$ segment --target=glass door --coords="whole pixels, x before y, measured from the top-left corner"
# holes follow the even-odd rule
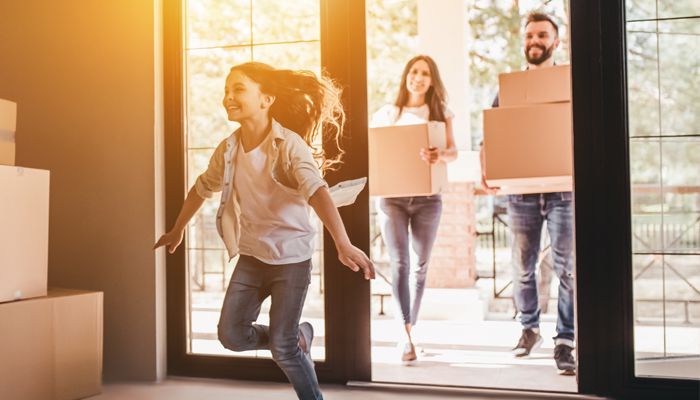
[[[172,226],[187,191],[206,167],[214,148],[237,128],[236,124],[228,122],[222,104],[224,81],[231,67],[244,62],[259,61],[281,68],[310,70],[318,75],[323,71],[345,88],[355,80],[364,81],[364,74],[348,70],[352,57],[364,62],[364,44],[357,50],[345,38],[351,29],[352,11],[357,2],[333,0],[307,0],[292,2],[277,0],[165,0],[164,5],[164,32],[166,138],[165,148],[167,204],[167,223]],[[218,201],[213,199],[206,202],[188,226],[184,247],[168,257],[168,373],[174,375],[217,377],[263,380],[286,380],[267,351],[230,352],[218,342],[217,325],[224,294],[236,262],[228,259],[214,224]],[[356,308],[370,307],[366,301],[348,301],[353,294],[369,285],[339,263],[332,241],[313,214],[317,226],[316,249],[313,258],[312,278],[301,320],[312,323],[315,333],[312,354],[320,381],[344,381],[363,378],[362,336],[342,328],[346,323],[361,331],[363,315]],[[365,105],[352,99],[365,99],[364,90],[359,90],[356,98],[346,91],[343,96],[347,114],[356,116],[346,127],[347,136],[361,138],[343,147],[349,153],[362,144],[362,130],[353,135],[353,130],[360,126]],[[355,215],[365,215],[366,199],[360,197],[354,205],[342,208],[341,212],[351,239],[359,236],[355,232],[368,228],[366,222]],[[340,180],[363,176],[362,157],[347,157],[342,170],[325,176],[330,185]],[[263,302],[258,322],[266,324],[270,301]],[[332,154],[335,144],[330,142],[327,152]],[[354,240],[355,244],[366,249],[367,245]]]
[[[657,377],[700,380],[700,174],[700,92],[696,89],[700,83],[700,3],[691,0],[670,2],[630,0],[626,5],[626,15],[629,127],[633,266],[634,332],[635,376],[640,377]]]
[[[372,285],[372,378],[374,382],[566,392],[577,392],[576,376],[558,373],[554,356],[558,311],[559,279],[554,266],[547,228],[543,226],[542,242],[535,267],[539,308],[541,315],[537,318],[543,342],[526,357],[517,357],[511,352],[523,330],[515,303],[511,227],[507,213],[508,195],[488,195],[480,187],[479,148],[484,136],[483,114],[492,106],[499,89],[499,74],[522,70],[528,65],[524,54],[525,22],[531,12],[540,11],[557,23],[559,46],[551,52],[557,65],[569,64],[569,2],[565,0],[544,1],[442,0],[437,8],[431,0],[366,0],[367,31],[368,109],[374,127],[390,124],[381,112],[396,101],[405,64],[418,54],[428,55],[434,60],[447,93],[447,106],[454,114],[452,121],[459,158],[447,164],[448,182],[440,192],[442,208],[430,259],[421,270],[417,254],[411,252],[406,273],[399,272],[396,249],[391,260],[386,231],[387,216],[383,209],[381,196],[371,198],[371,254],[378,271],[378,278]],[[408,301],[419,313],[411,332],[417,359],[406,363],[402,359],[408,343],[397,296],[401,288],[402,275],[408,276]],[[419,211],[413,211],[411,222],[427,217]],[[417,280],[423,280],[424,290],[414,290]],[[400,157],[411,158],[413,153],[406,150]],[[532,133],[512,131],[513,136]],[[405,208],[395,213],[412,213]],[[381,155],[392,150],[382,149]]]
[[[698,179],[698,121],[696,116],[698,72],[698,5],[696,1],[587,0],[571,2],[572,81],[574,130],[585,133],[574,136],[574,157],[576,200],[576,250],[578,267],[579,387],[581,392],[623,399],[697,399],[700,393],[697,371],[698,349],[697,313],[699,256],[697,243]]]
[[[237,124],[227,121],[221,102],[225,77],[232,66],[249,61],[263,62],[278,68],[306,69],[320,74],[320,3],[316,0],[297,1],[279,8],[279,2],[267,0],[187,0],[182,3],[185,30],[184,55],[184,75],[185,133],[187,174],[186,187],[191,187],[197,178],[206,168],[210,157],[217,145],[237,128]],[[235,357],[272,358],[269,351],[232,352],[223,347],[217,337],[217,324],[224,294],[237,259],[228,261],[225,248],[216,231],[215,218],[219,201],[216,197],[208,200],[188,226],[186,243],[188,284],[187,289],[188,353],[217,355]],[[313,259],[312,282],[308,292],[302,320],[311,322],[316,333],[312,354],[315,360],[325,360],[324,334],[323,263],[322,235],[317,235],[317,244]],[[269,297],[262,306],[259,322],[267,325],[270,302]],[[322,226],[313,213],[313,220],[318,232],[322,232]]]

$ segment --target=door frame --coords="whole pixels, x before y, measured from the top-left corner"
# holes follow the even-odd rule
[[[331,185],[339,181],[367,175],[367,130],[366,79],[364,33],[364,1],[348,0],[320,0],[321,14],[321,67],[344,89],[343,100],[348,118],[343,146],[346,153],[343,169],[327,174],[326,179]],[[339,262],[333,241],[324,229],[324,288],[326,339],[326,360],[315,362],[319,381],[344,383],[350,380],[370,381],[370,296],[369,283],[358,274],[350,271]],[[206,355],[187,354],[187,327],[186,306],[187,275],[184,245],[173,254],[167,254],[167,347],[169,375],[273,381],[286,381],[286,377],[273,360]],[[182,205],[188,189],[185,184],[185,153],[183,95],[183,0],[163,0],[164,50],[164,85],[166,193],[166,225],[172,226]],[[354,204],[339,209],[353,244],[369,254],[369,198],[366,190]],[[331,142],[326,150],[332,157],[335,145]]]
[[[631,222],[625,43],[625,0],[570,0],[573,127],[574,161],[577,323],[578,371],[579,393],[620,398],[697,398],[699,383],[694,381],[634,377]],[[342,169],[327,175],[328,184],[368,174],[365,32],[365,0],[321,0],[321,57],[323,69],[344,88],[343,99],[348,117],[344,147],[346,154]],[[324,232],[324,268],[326,336],[326,361],[316,363],[319,379],[324,382],[371,381],[370,297],[369,283],[339,264],[332,239]],[[278,381],[286,381],[285,377],[272,360],[195,355],[186,354],[185,252],[181,247],[175,254],[167,256],[168,374],[175,375]],[[184,199],[185,188],[182,94],[182,0],[164,0],[166,216],[168,227],[174,222]],[[353,244],[369,253],[369,197],[365,190],[353,205],[341,208],[340,212]]]
[[[632,252],[627,86],[626,77],[626,32],[624,0],[571,0],[571,49],[573,113],[574,138],[574,169],[576,240],[577,319],[580,393],[635,399],[680,398],[697,399],[700,383],[696,381],[673,379],[641,378],[635,376]]]

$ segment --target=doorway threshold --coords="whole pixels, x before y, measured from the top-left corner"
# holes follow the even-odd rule
[[[477,387],[467,387],[447,385],[414,384],[408,383],[379,382],[375,381],[371,382],[359,381],[348,381],[347,386],[352,387],[382,391],[421,393],[428,395],[435,395],[448,396],[453,395],[457,398],[463,398],[467,396],[477,399],[521,399],[526,400],[530,399],[534,400],[539,399],[564,399],[587,400],[599,400],[605,398],[596,396],[559,392],[530,391],[511,389],[501,389]]]

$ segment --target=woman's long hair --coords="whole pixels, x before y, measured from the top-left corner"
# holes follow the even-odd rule
[[[230,71],[239,71],[260,85],[261,91],[276,98],[269,112],[271,117],[278,121],[281,125],[300,135],[311,149],[315,159],[320,160],[322,173],[337,169],[344,152],[340,145],[345,122],[345,114],[340,100],[341,90],[333,81],[324,76],[318,77],[311,71],[298,70],[276,69],[267,64],[256,62],[249,62],[232,67]],[[313,142],[320,137],[325,141],[332,140],[337,148],[337,155],[332,158],[326,157],[326,152],[321,148],[314,146]]]
[[[425,61],[428,65],[431,77],[431,84],[425,95],[425,101],[429,108],[429,119],[437,121],[445,121],[445,110],[447,99],[447,94],[440,76],[438,68],[434,60],[430,57],[426,55],[417,55],[408,61],[403,71],[398,95],[395,101],[395,105],[400,109],[396,117],[398,119],[401,115],[405,106],[409,99],[409,93],[407,87],[407,77],[412,67],[416,62],[421,60]]]

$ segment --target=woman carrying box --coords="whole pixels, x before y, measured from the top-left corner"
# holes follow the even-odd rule
[[[406,337],[401,358],[404,363],[412,363],[417,357],[411,334],[412,327],[416,324],[426,279],[428,264],[438,228],[442,207],[441,195],[438,193],[428,196],[380,198],[378,207],[382,237],[388,248],[392,272],[392,290],[405,330]],[[436,64],[433,59],[426,55],[419,55],[408,61],[404,69],[396,101],[381,108],[373,115],[371,123],[372,127],[417,124],[432,121],[445,122],[446,149],[428,148],[421,149],[419,154],[406,154],[407,157],[418,156],[427,163],[450,162],[458,158],[454,140],[452,122],[454,115],[446,106],[446,92]],[[409,242],[418,259],[413,270],[414,278],[409,286],[411,266]]]

